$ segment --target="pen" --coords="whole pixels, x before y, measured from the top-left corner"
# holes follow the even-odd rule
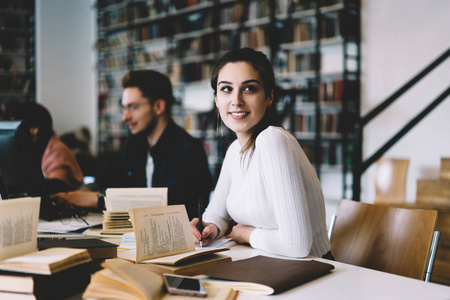
[[[200,247],[204,246],[203,245],[203,241],[202,234],[204,228],[203,225],[202,218],[203,208],[202,197],[199,197],[198,202],[198,215],[199,219],[198,226],[197,226],[200,232],[201,236],[201,238],[199,242]]]

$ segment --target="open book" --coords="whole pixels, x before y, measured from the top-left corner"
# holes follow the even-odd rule
[[[2,271],[21,272],[26,273],[50,275],[75,266],[85,263],[90,262],[91,258],[88,251],[84,249],[61,248],[58,247],[54,248],[50,248],[45,250],[32,252],[24,255],[14,257],[1,261],[0,262],[0,270]]]
[[[37,250],[37,231],[39,218],[40,202],[40,197],[35,198],[19,198],[0,201],[0,224],[1,229],[0,240],[0,261],[11,257],[26,254]]]
[[[83,299],[100,298],[107,298],[137,300],[145,300],[149,299],[162,300],[190,299],[195,300],[199,297],[168,295],[164,287],[162,277],[157,275],[151,271],[121,259],[113,259],[103,263],[104,269],[96,273],[92,277],[91,282],[83,294]],[[237,292],[232,289],[227,287],[223,288],[209,287],[205,287],[209,295],[205,298],[200,299],[213,300],[233,300]]]
[[[119,252],[118,257],[141,264],[149,265],[149,268],[159,273],[165,271],[168,273],[185,274],[200,266],[213,265],[232,260],[227,256],[214,253],[230,249],[229,247],[196,249],[186,210],[184,205],[172,205],[174,206],[153,207],[134,209],[129,212],[133,223],[136,248]],[[165,268],[162,266],[172,266],[172,268]]]

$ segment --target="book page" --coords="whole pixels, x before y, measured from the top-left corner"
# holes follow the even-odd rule
[[[0,261],[8,258],[33,252],[37,250],[37,230],[39,218],[40,202],[40,197],[30,198],[32,197],[26,197],[0,201]]]
[[[113,259],[105,261],[102,265],[104,269],[94,274],[90,284],[83,295],[83,299],[91,298],[126,299],[159,299],[162,292],[164,283],[162,278],[151,271],[121,259]]]
[[[169,206],[139,208],[130,210],[130,214],[135,234],[136,244],[136,262],[154,258],[177,254],[195,250],[195,243],[187,213],[184,205],[173,205]]]
[[[107,211],[127,211],[131,209],[138,208],[160,206],[167,206],[168,201],[167,198],[168,188],[110,188],[106,190],[105,203]]]

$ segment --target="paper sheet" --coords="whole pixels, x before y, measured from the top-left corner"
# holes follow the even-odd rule
[[[168,201],[167,196],[168,188],[110,188],[106,190],[105,203],[107,211],[127,211],[136,208],[160,206],[167,206]]]
[[[103,219],[103,215],[98,213],[89,213],[85,216],[76,218],[75,216],[67,218],[57,219],[50,221],[43,220],[39,220],[38,228],[38,232],[55,233],[68,233],[81,230],[86,229],[102,224]],[[88,224],[86,224],[83,220],[84,219]]]
[[[209,244],[207,246],[201,247],[199,245],[195,245],[195,250],[220,248],[229,247],[230,247],[236,244],[231,238],[227,238],[223,237],[222,238],[215,240],[214,240]],[[122,236],[122,240],[119,246],[119,248],[124,249],[136,249],[136,241],[135,237],[134,232],[128,232],[130,233],[126,233]]]

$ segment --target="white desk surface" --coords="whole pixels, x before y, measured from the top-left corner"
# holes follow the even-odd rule
[[[409,300],[420,299],[425,300],[450,299],[450,287],[448,286],[431,283],[396,275],[328,260],[324,259],[314,258],[316,260],[332,264],[336,267],[331,273],[287,291],[279,295],[263,296],[242,292],[239,293],[237,300],[252,299],[290,299],[294,300],[317,299],[323,299],[368,300],[373,299],[382,300],[393,299],[397,300],[402,299]],[[235,260],[261,255],[279,257],[247,246],[237,245],[230,250],[222,253],[230,256]]]
[[[331,273],[277,295],[263,296],[248,292],[239,292],[238,296],[236,300],[269,300],[273,299],[292,300],[323,300],[321,299],[332,300],[413,300],[417,299],[424,300],[450,300],[450,287],[448,286],[431,283],[396,275],[355,266],[319,258],[312,258],[316,260],[332,264],[336,267]],[[231,248],[231,250],[222,253],[231,256],[233,260],[237,260],[252,257],[258,255],[262,255],[283,258],[246,246],[238,245]],[[77,300],[81,299],[81,294],[77,294],[65,300]]]

